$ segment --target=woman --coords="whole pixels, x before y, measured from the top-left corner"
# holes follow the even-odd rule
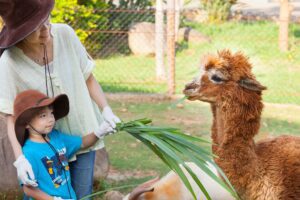
[[[94,67],[94,62],[88,55],[72,28],[63,24],[50,24],[49,20],[49,16],[54,4],[54,0],[41,1],[39,0],[2,0],[0,3],[0,13],[5,25],[0,34],[0,47],[1,51],[0,64],[0,112],[5,113],[7,117],[7,125],[9,138],[11,142],[16,160],[13,164],[17,169],[19,179],[26,185],[37,186],[33,175],[31,166],[22,153],[21,147],[15,136],[13,124],[13,101],[16,95],[22,91],[29,89],[36,89],[52,97],[61,93],[66,93],[70,99],[70,114],[55,125],[62,132],[79,134],[90,132],[99,126],[104,119],[114,128],[116,123],[120,121],[118,117],[114,115],[106,100],[101,87],[91,73]],[[79,152],[70,164],[72,184],[78,199],[92,192],[93,172],[93,168],[95,157],[95,150],[105,147],[102,139],[95,145],[87,151]],[[100,113],[98,107],[102,108],[102,116]]]

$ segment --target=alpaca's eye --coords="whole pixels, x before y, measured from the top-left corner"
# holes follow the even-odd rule
[[[220,83],[223,82],[223,79],[216,75],[213,75],[211,78],[212,81],[216,83]]]

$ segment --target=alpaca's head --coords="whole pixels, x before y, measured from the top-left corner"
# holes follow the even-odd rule
[[[255,78],[251,71],[251,65],[248,61],[248,58],[246,57],[240,52],[233,54],[228,50],[222,50],[216,55],[208,55],[203,58],[201,63],[200,72],[199,76],[185,86],[183,93],[187,96],[189,100],[198,100],[207,102],[212,103],[221,103],[227,100],[232,100],[237,101],[243,104],[248,104],[253,103],[253,97],[255,100],[255,97],[260,98],[262,90],[267,89],[259,83]]]

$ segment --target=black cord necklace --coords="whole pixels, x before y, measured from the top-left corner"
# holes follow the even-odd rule
[[[48,81],[47,76],[47,72],[50,80],[50,83],[52,95],[53,98],[54,96],[54,91],[53,87],[52,78],[50,74],[50,69],[48,59],[47,48],[45,44],[44,43],[40,44],[43,46],[44,54],[43,59],[45,70],[45,79],[46,93],[49,98],[48,85]]]
[[[44,54],[43,59],[45,70],[45,84],[47,97],[49,97],[48,85],[48,81],[47,74],[47,72],[50,80],[51,93],[52,91],[52,97],[54,97],[54,92],[52,80],[50,73],[50,69],[48,60],[47,47],[44,43],[40,44],[43,46]],[[62,163],[59,157],[59,153],[58,152],[52,144],[46,140],[46,134],[43,134],[36,130],[35,128],[30,125],[31,128],[36,132],[40,134],[51,149],[55,155],[57,159],[63,170],[65,178],[66,178],[66,182],[68,190],[70,200],[71,198],[72,200],[72,196],[70,191],[68,177],[67,179],[65,168]]]
[[[68,191],[69,195],[69,198],[72,199],[71,190],[70,192],[69,182],[67,177],[65,168],[59,156],[59,152],[56,149],[46,138],[47,135],[42,133],[38,131],[30,124],[28,125],[36,132],[41,135],[44,140],[48,145],[55,155],[55,156],[59,163],[61,167],[65,177]]]

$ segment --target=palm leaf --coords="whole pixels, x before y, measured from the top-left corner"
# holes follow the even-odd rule
[[[198,137],[187,135],[178,129],[175,128],[154,126],[150,125],[151,121],[150,119],[145,118],[123,123],[125,122],[117,123],[117,131],[125,131],[134,137],[139,140],[155,153],[170,169],[177,173],[180,178],[196,200],[196,196],[190,183],[183,171],[184,168],[190,175],[203,193],[207,199],[211,199],[205,188],[194,172],[184,163],[188,161],[193,162],[208,175],[219,184],[234,196],[239,199],[234,189],[225,175],[222,171],[212,160],[213,154],[203,148],[203,145],[211,144],[206,140]],[[207,165],[207,163],[211,163],[221,175],[223,179],[223,181],[211,171]]]

